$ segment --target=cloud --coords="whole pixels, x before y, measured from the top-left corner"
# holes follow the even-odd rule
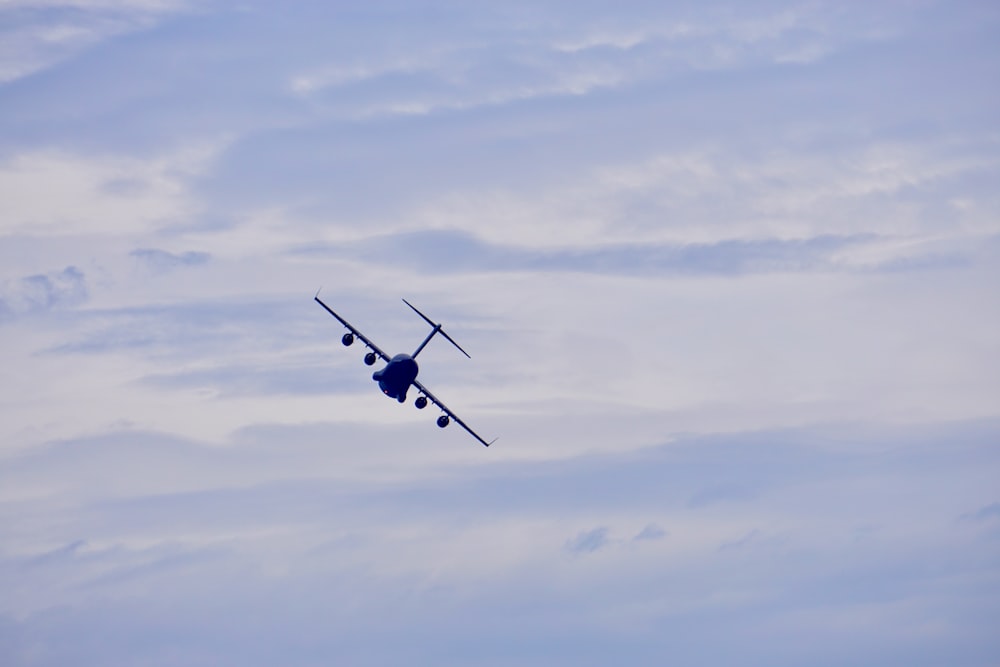
[[[688,501],[688,507],[695,508],[707,507],[722,502],[743,502],[753,498],[753,493],[749,490],[737,482],[733,483],[717,485],[700,490],[691,497]]]
[[[659,540],[667,536],[668,532],[658,525],[654,523],[649,523],[642,530],[633,537],[633,541],[648,541]]]
[[[27,638],[55,655],[70,637],[78,654],[106,663],[170,646],[178,661],[194,662],[211,646],[226,656],[237,655],[230,642],[256,627],[246,654],[263,665],[275,653],[373,655],[368,640],[388,630],[396,639],[384,657],[391,663],[401,643],[422,662],[446,655],[441,664],[461,664],[494,643],[530,664],[551,651],[576,657],[563,641],[586,627],[597,653],[628,645],[629,655],[660,655],[666,648],[704,657],[703,638],[724,632],[759,664],[793,665],[814,654],[816,642],[837,647],[846,635],[857,639],[837,658],[918,654],[905,639],[916,621],[944,620],[946,628],[930,643],[940,649],[960,644],[976,656],[988,650],[989,617],[997,609],[992,578],[995,547],[964,531],[948,517],[989,486],[968,487],[966,473],[996,468],[995,424],[945,425],[912,437],[910,431],[857,430],[834,437],[823,429],[681,438],[638,454],[579,455],[561,462],[494,460],[458,464],[451,448],[408,438],[388,456],[377,455],[394,439],[327,424],[261,430],[220,446],[135,431],[72,441],[0,461],[0,489],[17,501],[0,504],[7,551],[0,558],[0,583],[4,586],[8,636]],[[739,511],[692,511],[684,501],[703,480],[729,474],[765,484],[764,492]],[[126,628],[141,644],[84,641],[111,628]],[[809,635],[809,642],[758,642],[790,624]],[[611,549],[615,533],[635,536],[642,548]],[[855,530],[875,520],[886,528],[860,543]],[[444,638],[459,630],[471,642],[465,654]],[[277,605],[287,626],[260,620]],[[592,527],[563,540],[566,523]],[[967,582],[969,594],[953,587],[955,577]],[[635,516],[657,516],[656,521],[635,525]],[[659,525],[671,522],[670,541]],[[405,458],[387,475],[397,455]]]
[[[66,545],[47,552],[30,557],[26,563],[31,566],[43,566],[70,558],[76,555],[79,551],[87,546],[86,540],[76,540]]]
[[[567,551],[576,554],[580,554],[593,553],[603,548],[609,544],[608,531],[608,527],[598,527],[591,530],[583,532],[578,535],[574,538],[566,542],[565,547]]]
[[[370,373],[340,373],[329,367],[295,363],[290,360],[282,366],[256,366],[249,364],[217,366],[182,372],[152,374],[141,379],[142,383],[162,388],[211,388],[219,396],[282,395],[325,395],[359,391],[371,388]]]
[[[753,529],[742,537],[736,540],[724,542],[719,548],[719,551],[733,550],[743,548],[753,543],[754,544],[759,543],[761,539],[761,532],[757,529]]]
[[[290,344],[294,341],[303,342],[316,332],[329,328],[329,324],[316,316],[304,298],[299,302],[282,299],[266,298],[242,303],[224,299],[207,299],[201,302],[168,303],[93,310],[81,314],[81,322],[91,325],[77,329],[61,343],[48,349],[47,353],[105,353],[117,350],[146,349],[157,353],[202,359],[228,347],[232,350],[258,346],[268,340]],[[299,324],[304,327],[291,332],[288,328]]]
[[[964,519],[978,521],[989,521],[997,519],[1000,519],[1000,501],[980,508],[977,510],[963,514],[961,518]]]
[[[201,266],[209,262],[211,255],[205,252],[189,251],[177,254],[154,248],[140,248],[129,252],[130,256],[137,258],[144,264],[154,271],[163,272],[176,268]]]
[[[0,234],[48,238],[62,236],[93,238],[102,235],[110,237],[137,234],[185,221],[195,216],[198,206],[188,187],[194,175],[205,168],[216,148],[200,146],[171,150],[170,154],[154,157],[96,156],[47,150],[28,150],[0,160],[0,195],[4,198],[7,212],[0,224]]]
[[[736,70],[776,63],[811,63],[853,41],[867,41],[874,29],[867,25],[867,32],[830,12],[815,9],[779,10],[762,17],[753,12],[732,11],[709,17],[683,8],[647,8],[641,21],[626,15],[607,16],[594,6],[569,17],[551,7],[533,7],[534,20],[525,20],[525,9],[489,8],[491,30],[478,29],[477,21],[469,27],[472,36],[462,37],[438,26],[427,26],[427,32],[437,38],[429,44],[420,39],[401,50],[364,63],[354,54],[352,63],[310,67],[292,78],[289,88],[299,95],[320,96],[327,105],[349,118],[440,114],[515,103],[533,103],[547,97],[592,95],[664,79],[668,81],[692,70]],[[363,22],[372,18],[361,11],[354,20]],[[462,21],[464,12],[449,12],[455,20]],[[540,31],[537,26],[557,23],[558,27]],[[872,21],[877,25],[889,22],[880,16]]]
[[[36,74],[70,59],[107,40],[155,25],[163,16],[181,10],[187,3],[182,1],[164,0],[126,0],[122,2],[111,2],[104,0],[9,0],[0,4],[0,19],[4,19],[4,48],[0,48],[0,85],[8,84]]]
[[[83,303],[87,298],[87,287],[84,273],[75,266],[69,266],[61,271],[27,276],[19,280],[5,284],[0,295],[0,322],[8,321],[21,316],[37,314],[56,309],[72,307]]]
[[[363,240],[302,246],[292,250],[293,254],[405,266],[422,273],[523,271],[572,272],[643,276],[666,275],[722,275],[735,276],[751,274],[844,271],[899,271],[961,268],[971,264],[971,256],[960,251],[944,254],[916,246],[896,249],[879,258],[876,254],[878,248],[887,246],[891,240],[870,234],[844,236],[826,235],[803,239],[736,239],[684,244],[651,242],[632,244],[603,243],[596,247],[548,248],[542,249],[493,243],[472,234],[457,230],[430,230],[381,236]]]
[[[449,3],[172,3],[20,0],[0,4],[0,71],[15,77],[0,85],[0,256],[4,318],[0,392],[0,664],[182,664],[517,664],[882,665],[985,665],[996,655],[998,430],[997,189],[997,12],[975,5],[873,3],[861,13],[823,2],[707,3]],[[333,306],[387,350],[411,350],[428,330],[397,298],[402,294],[445,323],[474,361],[432,344],[420,377],[477,429],[503,437],[487,451],[457,428],[437,429],[432,416],[378,396],[356,349],[339,345],[340,327],[310,300],[321,284]]]

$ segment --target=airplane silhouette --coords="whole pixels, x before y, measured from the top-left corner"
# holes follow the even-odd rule
[[[364,356],[364,363],[370,367],[380,359],[387,362],[386,366],[373,374],[372,379],[377,382],[382,392],[387,396],[404,403],[410,386],[416,387],[420,394],[415,401],[415,406],[419,409],[425,408],[430,401],[445,413],[435,421],[439,427],[444,428],[453,420],[461,426],[484,446],[490,446],[497,439],[487,442],[481,437],[416,379],[419,371],[416,357],[438,332],[467,357],[472,358],[443,330],[442,325],[431,320],[405,299],[402,300],[432,327],[432,330],[412,354],[397,354],[391,358],[356,328],[335,312],[319,298],[319,291],[313,299],[350,331],[342,336],[342,345],[351,346],[356,338],[361,340],[370,351]]]

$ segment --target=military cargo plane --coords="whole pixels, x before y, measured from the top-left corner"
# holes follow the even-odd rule
[[[317,293],[314,300],[343,325],[349,331],[342,336],[342,344],[350,347],[358,338],[369,351],[364,358],[364,363],[370,367],[380,360],[387,363],[384,367],[374,372],[372,378],[385,395],[402,403],[406,401],[408,389],[413,385],[420,394],[415,400],[415,406],[419,409],[424,409],[430,401],[444,413],[436,421],[438,427],[445,428],[453,420],[486,447],[490,446],[497,439],[487,442],[474,431],[421,383],[416,379],[419,371],[416,357],[438,332],[467,357],[471,358],[443,329],[441,324],[435,323],[405,299],[402,300],[432,327],[431,332],[416,349],[412,354],[397,354],[391,358],[367,337],[323,302]]]

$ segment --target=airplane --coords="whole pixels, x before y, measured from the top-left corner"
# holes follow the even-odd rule
[[[487,448],[497,440],[487,442],[481,437],[416,379],[419,371],[416,357],[436,334],[440,333],[467,357],[472,358],[443,329],[441,324],[435,323],[405,299],[402,301],[432,326],[432,331],[423,341],[412,354],[397,354],[391,358],[368,338],[321,300],[318,292],[313,299],[350,331],[341,338],[343,346],[351,346],[357,337],[370,351],[364,356],[364,363],[370,367],[380,359],[387,362],[386,366],[372,375],[372,379],[378,383],[379,387],[385,395],[405,404],[408,389],[413,385],[421,394],[415,399],[415,406],[419,409],[424,409],[430,401],[445,413],[436,420],[438,427],[445,428],[452,419]]]

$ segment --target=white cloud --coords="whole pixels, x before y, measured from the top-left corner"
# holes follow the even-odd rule
[[[913,664],[943,654],[962,667],[993,655],[996,613],[998,364],[996,138],[985,118],[983,38],[963,10],[926,5],[924,14],[879,6],[871,14],[780,2],[768,6],[652,7],[424,7],[259,6],[239,15],[203,17],[113,45],[115,64],[142,52],[142,70],[108,69],[111,58],[87,60],[72,83],[48,76],[3,89],[11,100],[0,120],[9,131],[0,166],[2,300],[18,314],[0,323],[0,526],[0,664],[164,664],[309,662],[468,664],[635,663],[764,664]],[[357,349],[340,346],[341,327],[310,299],[321,284],[328,302],[388,351],[412,351],[428,330],[397,298],[405,296],[446,327],[474,358],[434,343],[421,353],[421,378],[480,433],[501,440],[486,450],[457,428],[437,429],[430,413],[380,397]],[[45,25],[24,26],[35,54],[72,57],[105,33],[60,15]],[[154,80],[154,99],[99,94],[100,105],[72,105],[102,80],[123,91]],[[133,3],[114,16],[133,28],[184,6]],[[85,3],[103,21],[116,11],[109,3]],[[938,31],[937,10],[966,32]]]
[[[291,81],[290,87],[293,92],[302,95],[308,95],[327,88],[365,81],[383,76],[397,74],[405,74],[428,71],[433,68],[431,64],[419,64],[404,59],[397,61],[384,63],[377,65],[364,65],[360,64],[352,66],[340,64],[317,68],[305,73],[294,76]]]
[[[69,266],[61,271],[23,277],[19,280],[0,286],[0,323],[8,318],[45,311],[63,306],[80,304],[86,297],[86,283],[84,273],[75,267]]]
[[[601,645],[626,635],[634,649],[658,652],[664,626],[683,620],[689,632],[753,634],[801,612],[814,641],[836,642],[841,633],[857,634],[845,610],[877,617],[883,624],[868,638],[889,652],[909,650],[898,640],[917,619],[944,618],[959,624],[977,603],[950,595],[948,582],[957,576],[988,587],[994,547],[980,526],[955,519],[993,496],[988,480],[998,463],[983,438],[992,431],[955,426],[916,438],[903,431],[878,435],[864,429],[835,436],[825,429],[818,448],[814,429],[682,441],[631,457],[580,457],[562,464],[412,468],[393,481],[364,479],[338,469],[347,459],[336,443],[337,427],[320,430],[314,444],[301,437],[224,449],[186,445],[138,433],[78,442],[0,466],[0,473],[23,478],[46,474],[51,481],[109,480],[117,497],[80,502],[82,488],[21,502],[21,513],[5,517],[10,535],[0,568],[8,611],[19,611],[17,633],[36,633],[44,646],[75,631],[72,619],[39,612],[59,603],[99,613],[100,625],[127,621],[159,642],[163,625],[128,613],[128,600],[167,605],[164,618],[171,624],[208,604],[243,626],[261,609],[281,603],[284,617],[302,618],[298,631],[310,638],[334,636],[341,645],[375,621],[407,643],[406,627],[431,636],[471,615],[489,614],[495,623],[460,626],[478,646],[501,638],[514,651],[533,655],[527,627],[541,624],[543,636],[566,627],[590,627]],[[683,502],[709,478],[738,479],[757,486],[758,497],[693,510]],[[812,649],[795,643],[788,658],[748,638],[743,652],[795,665]],[[193,656],[203,649],[191,634],[168,631],[178,656]],[[268,626],[255,635],[263,648],[280,642],[281,629]],[[661,539],[630,541],[654,524]],[[925,455],[912,458],[899,446],[913,443]],[[963,455],[927,446],[946,440]],[[980,639],[986,629],[974,624],[965,630]],[[922,554],[919,568],[908,564],[914,551]],[[112,656],[132,648],[105,645]],[[418,656],[428,649],[418,642],[409,647]],[[424,454],[445,451],[422,442]],[[325,594],[315,598],[303,592],[319,587]],[[75,537],[59,541],[69,523]],[[865,657],[868,648],[853,648],[851,654]],[[318,611],[324,632],[312,626]],[[207,621],[217,635],[226,627]],[[561,656],[569,649],[553,639]]]
[[[739,69],[766,63],[811,63],[843,46],[841,42],[869,39],[870,24],[862,30],[817,7],[801,7],[796,10],[785,10],[763,18],[748,18],[726,12],[706,18],[660,16],[661,11],[641,20],[618,18],[619,25],[609,25],[606,16],[560,16],[559,38],[554,41],[546,31],[528,30],[514,38],[505,30],[492,30],[481,36],[446,33],[437,40],[419,40],[408,45],[404,53],[383,54],[367,62],[354,53],[328,65],[314,66],[290,77],[289,89],[295,94],[309,97],[347,87],[344,98],[325,102],[326,108],[352,120],[395,115],[419,115],[475,109],[564,95],[585,95],[663,79],[665,73],[694,70]],[[402,84],[398,93],[376,82],[413,76],[433,83],[417,93],[406,92],[414,87]],[[494,19],[499,25],[517,25],[525,19],[516,11],[497,10]],[[365,102],[372,90],[358,90],[356,83],[374,83],[379,93],[375,101]],[[554,20],[543,10],[538,10],[534,23]],[[784,39],[788,34],[797,32],[795,39]]]
[[[963,146],[956,156],[954,146],[882,144],[817,154],[770,150],[737,157],[719,147],[655,155],[626,163],[608,164],[563,179],[564,183],[519,191],[487,189],[427,198],[411,219],[394,224],[395,229],[465,229],[491,242],[530,248],[598,247],[608,243],[701,243],[768,238],[805,239],[826,235],[876,234],[903,241],[897,249],[942,240],[940,223],[923,212],[940,201],[936,192],[923,199],[920,191],[949,186],[957,179],[996,172],[998,163],[995,157],[978,153],[978,148]],[[1000,232],[994,219],[974,212],[975,205],[955,205],[954,221],[947,237],[974,242]],[[974,199],[986,204],[987,192],[975,192]]]
[[[63,62],[106,40],[150,27],[167,14],[183,11],[189,3],[173,0],[1,0],[0,5],[0,17],[6,15],[16,20],[0,34],[0,85],[12,82]],[[58,22],[53,23],[53,12]]]
[[[7,235],[53,236],[58,235],[113,235],[150,233],[163,226],[184,223],[197,212],[197,205],[187,188],[187,182],[206,168],[219,148],[199,146],[150,160],[122,157],[93,157],[48,151],[22,153],[0,164],[0,196],[5,202],[5,215],[0,225],[0,233]]]

